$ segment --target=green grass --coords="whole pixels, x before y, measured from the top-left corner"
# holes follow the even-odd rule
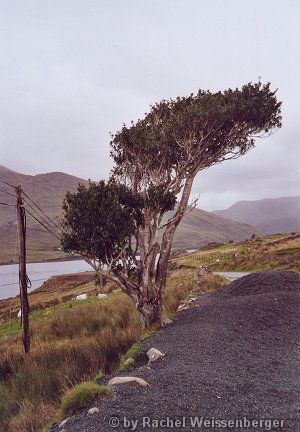
[[[127,358],[138,356],[141,338],[151,335],[159,327],[155,326],[143,335],[139,318],[132,301],[124,294],[119,291],[114,291],[104,300],[100,300],[94,295],[83,301],[63,301],[51,306],[35,310],[30,314],[31,332],[31,353],[25,357],[22,351],[19,319],[14,318],[8,323],[1,323],[0,328],[1,336],[0,354],[0,432],[33,432],[40,431],[51,421],[56,421],[61,399],[67,391],[86,381],[93,380],[97,386],[104,375],[123,366]],[[165,296],[167,314],[172,317],[180,303],[199,282],[193,269],[183,269],[169,274]],[[78,294],[82,287],[76,287]],[[54,290],[53,295],[58,295]]]
[[[61,399],[60,412],[61,420],[76,413],[80,409],[84,408],[90,403],[97,397],[101,395],[106,396],[110,395],[111,389],[106,386],[100,385],[92,381],[79,384],[65,393]]]
[[[105,376],[105,374],[101,369],[94,378],[93,381],[97,383],[98,384],[100,384],[104,378]]]
[[[21,329],[20,318],[14,317],[7,322],[0,324],[0,338],[3,336],[15,337],[16,336],[20,333]]]
[[[196,268],[202,265],[210,266],[213,271],[261,271],[275,269],[289,270],[299,272],[300,270],[300,263],[299,259],[300,253],[300,238],[292,238],[287,234],[285,235],[279,234],[273,236],[254,239],[244,244],[238,245],[228,243],[222,246],[218,245],[214,248],[203,248],[191,254],[186,254],[172,260],[173,262],[185,267]],[[272,242],[283,239],[283,242],[275,244]]]
[[[98,300],[79,305],[71,308],[67,307],[57,309],[46,319],[39,319],[31,321],[31,333],[32,347],[30,355],[26,356],[22,353],[20,334],[14,338],[7,336],[1,339],[0,354],[0,410],[1,414],[0,425],[6,431],[40,431],[50,419],[54,419],[59,399],[66,389],[88,379],[93,379],[100,369],[107,373],[118,367],[120,358],[142,335],[139,318],[130,299],[124,294],[113,295],[106,301]]]
[[[276,255],[283,256],[290,256],[298,254],[300,254],[300,247],[294,247],[296,248],[292,248],[280,249],[274,252]]]
[[[126,368],[126,361],[130,358],[131,358],[135,359],[141,350],[142,348],[142,346],[140,342],[136,342],[138,343],[133,344],[126,353],[122,356],[121,356],[119,369],[123,369]]]
[[[72,300],[56,304],[56,305],[47,307],[43,309],[33,310],[30,314],[30,322],[33,323],[39,321],[45,321],[50,319],[59,311],[63,311],[67,309],[76,309],[80,308],[85,305],[92,305],[101,302],[106,302],[109,298],[113,298],[120,295],[122,293],[119,291],[115,292],[109,293],[107,298],[99,300],[96,296],[90,296],[84,300],[76,301]],[[0,324],[0,337],[4,335],[14,337],[18,335],[21,331],[21,327],[20,318],[15,316],[6,322]]]

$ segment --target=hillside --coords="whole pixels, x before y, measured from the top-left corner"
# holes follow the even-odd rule
[[[67,190],[75,191],[79,182],[87,183],[87,181],[68,174],[57,172],[34,175],[24,175],[8,169],[0,164],[0,178],[13,185],[21,185],[23,190],[53,219],[57,217],[61,212],[62,203]],[[28,261],[42,261],[52,259],[60,259],[69,258],[69,256],[58,250],[59,245],[59,241],[40,226],[35,220],[28,216],[27,224],[28,228],[27,242],[28,250]],[[15,259],[16,239],[16,220],[14,210],[15,208],[0,206],[0,263],[6,263]],[[0,191],[0,200],[11,204],[15,203],[14,197],[8,195]],[[10,187],[1,183],[0,190],[15,193]]]
[[[254,233],[258,233],[258,230],[249,225],[236,222],[197,208],[195,208],[191,213],[187,214],[179,226],[174,239],[173,248],[176,249],[180,248],[191,249],[195,249],[205,245],[211,242],[219,242],[224,243],[230,240],[235,240],[233,241],[249,238]]]
[[[271,199],[265,199],[254,201],[239,201],[227,209],[213,211],[213,213],[219,216],[231,219],[241,223],[246,223],[256,227],[264,234],[287,233],[300,231],[300,196],[295,197],[286,197]]]
[[[174,242],[174,248],[198,248],[210,242],[225,242],[229,240],[239,240],[248,238],[256,231],[253,227],[226,219],[208,212],[196,208],[192,213],[188,214],[179,227]],[[34,175],[24,175],[0,166],[0,178],[13,185],[20,184],[25,192],[52,218],[60,216],[63,199],[67,191],[75,191],[79,182],[87,184],[87,181],[74,176],[58,172]],[[28,261],[36,261],[67,258],[65,254],[58,250],[59,242],[42,228],[28,215]],[[16,236],[14,208],[0,206],[0,263],[9,262],[14,259]],[[13,204],[15,198],[0,192],[1,200]],[[1,184],[0,189],[10,192],[14,191],[8,186]]]
[[[60,212],[61,207],[66,191],[75,191],[79,182],[83,183],[87,183],[87,181],[71,175],[59,172],[55,172],[35,175],[25,175],[10,170],[0,165],[0,178],[13,185],[21,185],[23,190],[34,200],[38,203],[43,210],[51,217],[57,216]],[[14,216],[10,210],[3,208],[0,214],[0,226],[3,227],[8,222],[14,221]],[[2,183],[0,189],[12,192],[11,188],[3,184]],[[5,196],[5,200],[5,201],[15,203],[13,197]],[[3,193],[1,193],[1,200],[4,196]]]
[[[296,233],[291,235],[281,234],[262,237],[241,241],[235,243],[231,242],[226,244],[220,243],[216,243],[205,246],[192,253],[183,253],[172,259],[173,267],[182,266],[186,266],[189,268],[199,268],[199,266],[208,266],[214,271],[230,271],[241,272],[248,271],[283,270],[288,270],[298,272],[300,271],[300,233]]]

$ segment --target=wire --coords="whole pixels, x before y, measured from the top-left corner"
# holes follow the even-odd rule
[[[59,237],[45,225],[37,218],[27,209],[24,208],[25,211],[30,215],[39,223],[50,233],[60,241],[61,241],[61,238]]]
[[[45,217],[51,222],[60,230],[62,229],[52,220],[51,219],[35,202],[22,190],[23,194],[32,202]],[[28,203],[26,204],[29,204],[26,200],[24,200]]]
[[[0,182],[1,182],[15,189],[16,187],[7,182],[0,178]]]
[[[41,218],[42,221],[50,227],[50,229],[53,229],[53,226],[49,224],[51,223],[47,222],[47,220],[40,215],[32,205],[31,207],[31,204],[25,199],[24,198],[24,203],[25,201],[27,205],[35,212],[37,216]]]
[[[61,227],[55,222],[42,210],[40,206],[33,201],[23,189],[22,192],[37,208],[50,222],[60,230],[61,230]],[[1,182],[15,189],[16,189],[16,187],[7,182],[2,179],[0,179],[0,183]],[[0,191],[9,195],[14,196],[13,194],[2,189],[0,189]],[[36,211],[28,202],[28,201],[24,199],[24,200],[32,209],[32,210]],[[44,222],[48,224],[49,226],[49,223],[44,220]],[[41,217],[40,214],[39,216]],[[51,225],[50,227],[52,228]]]
[[[16,207],[16,205],[15,204],[11,204],[0,202],[0,205],[7,206]]]
[[[15,195],[9,192],[2,189],[0,189],[0,192],[2,192],[14,197],[15,197]]]
[[[19,282],[11,282],[13,283],[8,283],[0,285],[0,287],[15,285],[19,284]],[[42,279],[31,280],[31,282],[36,282],[43,281],[47,280],[44,278],[40,278]]]
[[[38,213],[25,198],[24,200],[29,206],[43,221],[43,222],[33,215],[29,210],[24,207],[23,206],[24,213],[24,217],[26,216],[26,212],[45,228],[45,229],[60,241],[61,241],[61,238],[52,231],[53,227],[40,215]],[[36,204],[22,189],[22,193],[26,196],[28,200],[30,200],[43,215],[55,226],[60,230],[62,229],[42,210],[38,204]],[[0,182],[1,182],[15,189],[16,189],[16,187],[7,182],[0,178]],[[9,204],[0,202],[0,205],[8,206],[12,206],[16,207],[16,205]],[[2,190],[0,191],[3,192],[13,196],[13,195],[6,191]],[[46,224],[52,229],[50,229],[44,224]]]

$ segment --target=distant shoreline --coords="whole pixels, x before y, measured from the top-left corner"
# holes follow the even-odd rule
[[[71,261],[84,260],[81,256],[77,256],[61,258],[53,258],[42,260],[28,260],[27,263],[28,264],[47,263],[52,262],[64,262]],[[195,251],[198,249],[183,249],[177,248],[179,249],[172,249],[173,252],[180,251],[185,251],[186,253],[190,253]],[[15,265],[19,264],[17,263],[19,262],[9,262],[11,261],[3,262],[4,261],[0,262],[0,266]]]
[[[75,256],[77,257],[63,258],[54,258],[50,259],[42,260],[27,261],[27,264],[33,264],[54,262],[58,262],[75,261],[82,260],[84,259],[80,256]],[[0,266],[17,265],[18,263],[19,262],[13,263],[15,262],[0,262]]]

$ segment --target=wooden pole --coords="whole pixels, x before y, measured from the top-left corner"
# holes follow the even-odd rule
[[[18,229],[19,247],[19,280],[20,290],[21,312],[22,333],[22,337],[23,345],[25,353],[30,352],[30,345],[29,322],[29,306],[27,292],[27,285],[26,262],[26,235],[25,214],[25,210],[23,206],[22,195],[22,191],[21,186],[16,186],[17,212]]]

